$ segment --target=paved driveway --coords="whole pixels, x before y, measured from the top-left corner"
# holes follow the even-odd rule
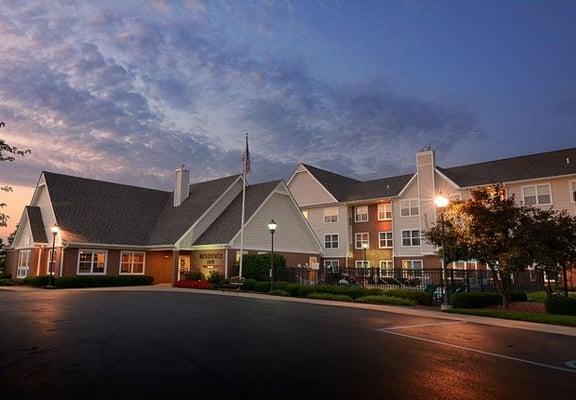
[[[23,398],[133,398],[144,396],[162,398],[198,398],[376,399],[524,399],[571,398],[576,391],[576,375],[565,363],[576,358],[576,338],[567,336],[406,315],[267,300],[160,291],[61,291],[0,292],[0,399]]]

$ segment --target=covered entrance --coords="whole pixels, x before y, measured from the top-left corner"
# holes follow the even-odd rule
[[[190,272],[191,268],[191,264],[190,257],[189,255],[179,255],[178,258],[178,280],[179,280],[183,279],[186,274]]]

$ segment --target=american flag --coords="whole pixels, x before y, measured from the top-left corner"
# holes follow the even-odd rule
[[[248,139],[248,135],[246,132],[245,152],[244,150],[243,159],[243,170],[244,176],[248,175],[250,171],[250,159],[249,150]]]

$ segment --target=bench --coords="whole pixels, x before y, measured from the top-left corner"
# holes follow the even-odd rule
[[[230,278],[229,283],[224,285],[223,288],[227,288],[232,289],[239,291],[241,288],[245,280],[245,278],[239,276],[235,276]]]

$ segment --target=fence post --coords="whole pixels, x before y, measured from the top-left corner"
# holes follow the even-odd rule
[[[465,270],[466,284],[466,292],[469,293],[470,293],[470,289],[469,274],[469,273],[467,265]]]

